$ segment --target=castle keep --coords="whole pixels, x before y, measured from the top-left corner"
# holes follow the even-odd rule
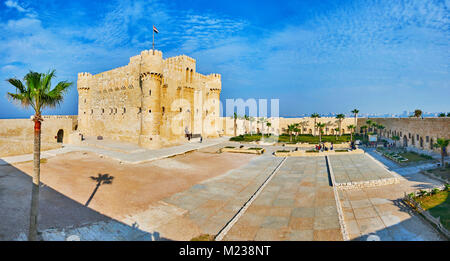
[[[139,55],[131,57],[128,65],[94,75],[87,73],[79,73],[77,87],[79,96],[78,117],[78,131],[85,136],[100,136],[116,140],[134,143],[147,148],[157,148],[178,143],[186,140],[186,133],[201,135],[205,137],[216,137],[220,111],[219,102],[221,87],[221,78],[220,74],[203,75],[196,72],[196,60],[184,55],[164,59],[161,51],[145,50]]]

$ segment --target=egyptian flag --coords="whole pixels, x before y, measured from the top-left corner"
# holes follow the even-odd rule
[[[153,32],[158,33],[159,33],[159,32],[155,26],[153,24]]]

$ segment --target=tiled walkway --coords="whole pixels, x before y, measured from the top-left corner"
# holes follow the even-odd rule
[[[332,188],[330,185],[324,157],[293,157],[288,158],[262,192],[226,235],[224,240],[342,240],[336,205]]]

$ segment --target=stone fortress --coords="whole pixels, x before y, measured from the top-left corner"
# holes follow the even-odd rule
[[[43,150],[57,148],[66,143],[79,144],[82,137],[95,139],[99,136],[108,139],[134,144],[141,147],[153,149],[187,143],[186,133],[196,137],[211,138],[234,135],[234,117],[221,117],[220,110],[221,74],[202,75],[196,71],[196,60],[185,55],[176,56],[164,59],[161,51],[145,50],[138,55],[131,57],[128,65],[94,75],[87,73],[78,73],[77,87],[79,96],[78,107],[78,115],[68,116],[45,116],[42,126],[42,134]],[[385,126],[381,136],[388,138],[400,136],[398,144],[409,149],[435,153],[440,151],[431,145],[439,138],[450,139],[450,117],[436,118],[370,118]],[[28,119],[0,119],[0,156],[20,155],[32,152],[32,121]],[[267,118],[262,121],[255,117],[251,120],[237,119],[237,135],[260,132],[278,135],[287,132],[287,125],[300,122],[300,134],[314,134],[314,119],[309,117],[301,118],[291,118],[277,117]],[[359,118],[347,117],[341,121],[341,134],[349,134],[348,125],[357,125],[355,133],[361,133],[361,126],[365,125],[367,118]],[[339,126],[338,120],[331,117],[322,117],[315,120],[325,124],[324,135],[337,135],[335,128]],[[267,121],[271,123],[270,127],[266,126]]]
[[[219,102],[221,87],[221,74],[204,75],[196,72],[196,60],[185,55],[177,56],[164,59],[161,51],[155,50],[145,50],[139,55],[130,58],[128,65],[94,75],[87,73],[79,73],[77,85],[79,97],[78,118],[78,132],[84,136],[101,136],[115,140],[133,143],[146,148],[158,148],[179,143],[185,141],[186,134],[211,138],[219,136],[214,126],[218,123],[220,111]]]

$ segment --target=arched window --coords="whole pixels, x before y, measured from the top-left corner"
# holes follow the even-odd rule
[[[104,112],[104,108],[102,108],[102,115]]]
[[[150,108],[148,111],[150,114],[152,112]]]
[[[123,111],[123,113],[126,113],[126,108],[124,106]]]
[[[186,82],[189,82],[189,68],[186,68]]]
[[[149,96],[151,96],[151,88],[149,91]]]
[[[193,69],[191,69],[190,72],[190,83],[192,83],[193,75]]]
[[[162,107],[162,112],[164,115],[165,111],[165,107]]]

